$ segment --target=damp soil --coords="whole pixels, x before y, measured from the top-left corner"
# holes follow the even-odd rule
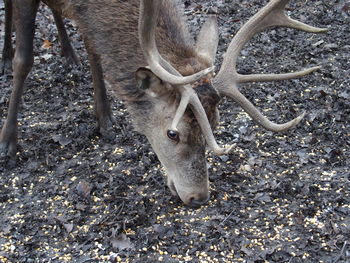
[[[80,66],[69,66],[61,56],[57,33],[50,11],[43,5],[39,9],[35,39],[35,57],[33,69],[27,80],[19,117],[19,148],[15,167],[11,167],[4,157],[0,161],[0,262],[272,262],[333,262],[341,263],[350,262],[350,101],[350,57],[349,0],[331,1],[292,1],[287,10],[292,17],[312,25],[330,29],[326,34],[311,34],[283,28],[273,28],[254,37],[242,52],[238,62],[238,69],[241,74],[262,73],[282,73],[320,65],[320,70],[300,79],[270,83],[253,83],[240,86],[240,90],[271,119],[277,122],[285,122],[306,111],[306,116],[296,128],[282,133],[272,133],[257,126],[234,102],[224,99],[220,105],[221,119],[215,134],[220,144],[235,143],[235,150],[230,154],[218,157],[208,152],[207,156],[211,185],[211,198],[207,205],[197,209],[187,207],[171,194],[166,185],[166,177],[157,158],[145,137],[134,131],[128,114],[122,102],[110,96],[115,123],[115,135],[103,137],[96,131],[90,73],[85,50],[81,37],[73,22],[65,21],[72,43],[81,61]],[[195,35],[209,12],[217,11],[220,25],[220,41],[216,64],[218,69],[226,49],[235,33],[266,1],[189,1],[184,1],[189,25]],[[1,76],[0,117],[5,120],[12,83],[12,75]],[[1,35],[4,27],[4,9],[1,3],[0,17]]]

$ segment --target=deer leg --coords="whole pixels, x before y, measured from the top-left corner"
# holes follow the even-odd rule
[[[1,75],[2,74],[6,74],[6,73],[11,71],[13,55],[14,55],[14,51],[12,45],[12,20],[13,16],[12,9],[12,0],[4,0],[5,8],[5,26],[4,45],[2,55]]]
[[[59,39],[61,44],[61,55],[65,57],[67,61],[67,63],[71,65],[75,64],[75,65],[79,64],[79,60],[74,51],[70,43],[64,24],[63,19],[60,13],[60,12],[57,11],[53,9],[51,9],[53,14],[54,19],[57,27]]]
[[[32,67],[34,59],[33,58],[33,42],[35,26],[35,20],[39,2],[39,0],[12,0],[15,13],[16,39],[16,49],[13,61],[13,88],[10,99],[7,117],[0,134],[0,151],[1,155],[6,155],[11,157],[15,156],[17,149],[17,143],[18,127],[17,118],[21,97],[23,92],[24,82]]]
[[[93,84],[94,94],[94,106],[95,116],[97,117],[99,129],[100,134],[104,136],[109,137],[113,136],[114,132],[112,131],[112,127],[114,122],[111,111],[106,91],[100,58],[100,56],[94,52],[94,51],[91,47],[87,38],[84,38],[84,42],[87,50]]]

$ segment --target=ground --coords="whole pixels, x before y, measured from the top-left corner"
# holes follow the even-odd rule
[[[322,69],[301,79],[271,83],[242,85],[241,91],[271,119],[280,122],[289,120],[306,111],[306,117],[295,129],[281,133],[269,132],[255,125],[235,103],[224,99],[220,105],[221,121],[215,135],[221,143],[236,143],[233,154],[219,157],[207,154],[211,185],[211,199],[207,205],[198,209],[188,208],[170,194],[161,166],[145,137],[133,131],[129,116],[121,102],[111,97],[114,116],[117,122],[114,128],[117,135],[103,138],[96,132],[91,85],[86,53],[77,29],[67,21],[67,27],[74,47],[81,61],[81,66],[67,66],[60,53],[56,30],[50,12],[42,6],[39,11],[35,43],[35,62],[23,96],[23,105],[19,114],[20,132],[16,167],[7,166],[6,157],[0,160],[0,262],[279,262],[334,262],[341,263],[350,262],[350,177],[349,172],[350,142],[349,59],[350,49],[349,0],[323,1],[296,1],[289,5],[287,12],[294,18],[315,26],[329,28],[326,34],[311,34],[283,28],[275,28],[257,35],[242,52],[238,65],[240,73],[283,72],[299,70],[306,67],[321,65]],[[226,47],[241,25],[268,1],[227,1],[201,1],[187,0],[185,4],[189,24],[195,34],[204,20],[209,9],[217,8],[220,25],[220,39],[217,65],[219,69]],[[1,77],[0,115],[3,120],[6,115],[12,80],[9,75]],[[1,5],[0,16],[1,34],[3,35],[4,11]]]

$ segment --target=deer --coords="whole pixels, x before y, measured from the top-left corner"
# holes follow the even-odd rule
[[[4,0],[5,12],[5,25],[4,44],[2,54],[2,64],[0,73],[4,75],[11,71],[12,67],[12,61],[14,54],[14,50],[12,44],[12,35],[13,13],[13,7],[12,0]],[[65,29],[64,22],[60,12],[51,8],[55,23],[57,28],[59,40],[61,44],[61,55],[66,58],[67,64],[71,65],[75,65],[79,64],[79,60],[72,47],[70,43],[68,35]]]
[[[228,47],[221,66],[214,74],[214,66],[219,37],[219,30],[216,15],[210,15],[199,31],[196,42],[186,24],[183,4],[178,0],[131,0],[127,1],[105,0],[55,0],[55,5],[67,16],[75,20],[85,39],[88,47],[101,63],[104,81],[109,92],[124,102],[131,116],[134,128],[147,138],[167,174],[167,184],[172,194],[179,197],[186,206],[197,207],[204,205],[210,199],[209,178],[205,155],[207,149],[218,155],[228,154],[234,150],[234,145],[220,146],[217,142],[213,131],[217,125],[219,118],[218,106],[223,96],[233,100],[258,124],[269,131],[280,132],[293,128],[303,119],[305,112],[285,123],[275,123],[266,117],[239,91],[238,86],[243,83],[285,80],[302,77],[321,68],[317,66],[290,73],[241,75],[237,71],[237,59],[245,45],[254,36],[260,32],[272,27],[281,26],[312,33],[326,32],[327,28],[317,28],[290,18],[285,12],[289,0],[271,0],[259,11],[245,23],[232,39]],[[5,150],[10,142],[6,135],[9,129],[8,119],[2,131],[0,140]],[[16,49],[15,64],[25,64],[18,49]]]

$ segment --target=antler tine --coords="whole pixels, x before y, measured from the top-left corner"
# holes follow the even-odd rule
[[[214,67],[208,68],[192,75],[183,77],[166,61],[160,55],[156,46],[155,38],[155,34],[156,24],[162,0],[141,0],[140,7],[139,30],[139,34],[140,44],[144,54],[145,58],[151,69],[160,79],[174,85],[184,85],[192,83],[200,79],[206,75],[214,70]]]
[[[271,81],[278,80],[283,80],[301,77],[314,71],[321,67],[316,67],[292,73],[282,74],[262,74],[242,75],[237,72],[236,68],[237,58],[246,43],[256,34],[272,26],[283,26],[297,29],[308,32],[319,33],[327,31],[327,29],[313,27],[292,19],[287,16],[284,11],[289,0],[272,0],[256,14],[240,29],[231,42],[227,50],[223,63],[219,72],[213,82],[214,85],[221,94],[230,97],[234,100],[249,114],[252,119],[265,128],[272,131],[283,131],[295,126],[303,118],[303,114],[289,122],[282,124],[277,124],[272,122],[262,115],[256,107],[247,99],[241,94],[237,88],[238,83]]]
[[[320,69],[322,67],[318,66],[316,66],[304,70],[295,72],[280,74],[257,74],[243,75],[239,74],[237,83],[257,82],[266,82],[280,80],[286,80],[298,78],[302,77]]]
[[[206,141],[210,149],[217,155],[221,155],[229,153],[233,149],[233,145],[228,146],[224,148],[220,147],[217,143],[214,136],[208,119],[204,109],[197,95],[190,85],[182,86],[180,90],[181,96],[181,100],[174,118],[172,123],[171,130],[177,130],[177,126],[186,109],[189,104],[195,116],[195,117],[198,122],[200,126]]]
[[[223,148],[218,145],[213,134],[211,127],[207,118],[207,116],[203,107],[198,97],[199,96],[191,96],[190,106],[191,105],[193,105],[192,110],[200,126],[206,141],[210,149],[217,155],[222,155],[227,154],[232,151],[234,145],[229,145]]]
[[[283,26],[297,29],[308,32],[315,33],[320,33],[328,31],[324,28],[319,28],[313,27],[292,19],[286,15],[284,11],[287,4],[290,0],[271,0],[268,4],[252,17],[249,20],[238,32],[233,39],[230,44],[227,50],[223,63],[219,72],[217,76],[219,78],[227,73],[232,73],[232,68],[237,77],[242,76],[236,72],[236,62],[239,55],[244,46],[253,36],[262,31],[270,27],[275,26]],[[285,78],[285,74],[279,74],[284,76],[282,79],[286,79]],[[272,79],[276,81],[276,78]]]
[[[237,89],[236,84],[230,84],[226,90],[222,90],[222,95],[233,98],[247,113],[256,123],[268,130],[276,132],[281,132],[289,129],[295,126],[302,120],[305,115],[305,112],[300,115],[294,119],[288,122],[281,124],[277,124],[269,120]]]

